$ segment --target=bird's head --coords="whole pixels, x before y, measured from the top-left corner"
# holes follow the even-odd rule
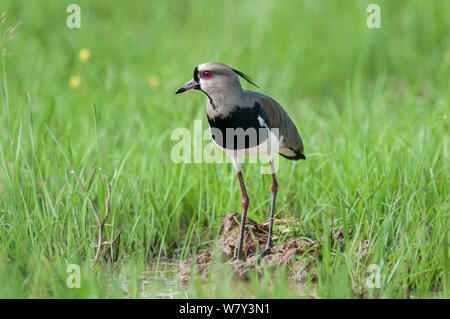
[[[256,86],[248,76],[243,73],[232,68],[224,64],[216,62],[211,62],[198,65],[194,70],[194,74],[192,79],[178,89],[175,93],[178,94],[186,91],[192,89],[200,90],[209,95],[214,95],[217,93],[229,90],[242,90],[238,75],[242,77],[250,83]]]

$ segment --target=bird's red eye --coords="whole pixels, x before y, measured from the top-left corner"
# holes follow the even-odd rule
[[[212,78],[213,74],[211,71],[202,71],[200,75],[201,78],[204,79],[208,79]]]

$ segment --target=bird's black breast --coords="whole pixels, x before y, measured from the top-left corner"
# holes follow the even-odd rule
[[[235,150],[254,147],[262,143],[267,139],[268,133],[267,128],[261,125],[258,117],[262,118],[268,127],[269,123],[266,113],[259,103],[255,103],[255,107],[243,107],[237,106],[231,113],[224,117],[216,116],[208,119],[212,137],[217,144],[223,148]]]

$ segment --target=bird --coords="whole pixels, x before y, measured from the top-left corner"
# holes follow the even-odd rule
[[[278,184],[275,173],[274,154],[277,153],[289,160],[306,160],[302,139],[296,126],[282,106],[269,96],[254,91],[243,89],[240,79],[241,78],[258,88],[248,75],[231,67],[219,62],[209,62],[195,66],[193,78],[176,90],[175,95],[193,89],[202,91],[207,96],[206,107],[206,113],[212,138],[215,142],[231,159],[237,175],[241,192],[241,200],[242,211],[237,256],[237,260],[243,260],[242,252],[246,218],[249,204],[249,200],[242,173],[242,164],[248,156],[267,156],[270,162],[272,181],[270,188],[272,196],[271,201],[269,231],[266,247],[258,253],[258,260],[266,255],[278,252],[274,248],[272,238],[275,204],[278,191]]]

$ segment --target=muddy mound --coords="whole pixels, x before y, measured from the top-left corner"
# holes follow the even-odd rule
[[[229,212],[224,217],[221,224],[217,240],[217,243],[219,247],[228,258],[233,258],[236,253],[239,244],[240,224],[242,215],[236,212]],[[268,233],[268,225],[263,225],[259,224],[247,217],[246,220],[246,229],[244,233],[243,244],[242,251],[243,255],[247,257],[258,250],[258,248],[263,247],[267,241]]]
[[[208,249],[201,252],[197,256],[188,259],[180,264],[180,269],[179,278],[183,281],[187,281],[193,268],[202,278],[206,279],[210,271],[211,266],[216,260],[224,263],[230,266],[235,272],[237,276],[242,279],[248,279],[248,272],[256,269],[261,276],[270,266],[283,265],[290,266],[289,268],[291,279],[301,281],[306,277],[310,264],[309,260],[297,258],[299,256],[311,255],[312,256],[317,255],[320,251],[320,244],[318,240],[314,240],[303,237],[296,238],[292,237],[278,243],[279,233],[275,232],[273,238],[274,247],[281,252],[264,256],[259,262],[257,255],[252,256],[252,254],[263,249],[267,241],[269,224],[267,221],[260,224],[247,217],[243,243],[243,254],[246,258],[242,261],[235,258],[236,253],[239,242],[239,238],[241,214],[234,212],[228,212],[223,219],[219,231],[217,241],[218,250]],[[342,232],[336,230],[332,232],[332,240],[337,240],[342,241],[343,237]],[[283,220],[276,220],[275,224],[276,226],[287,222]]]

